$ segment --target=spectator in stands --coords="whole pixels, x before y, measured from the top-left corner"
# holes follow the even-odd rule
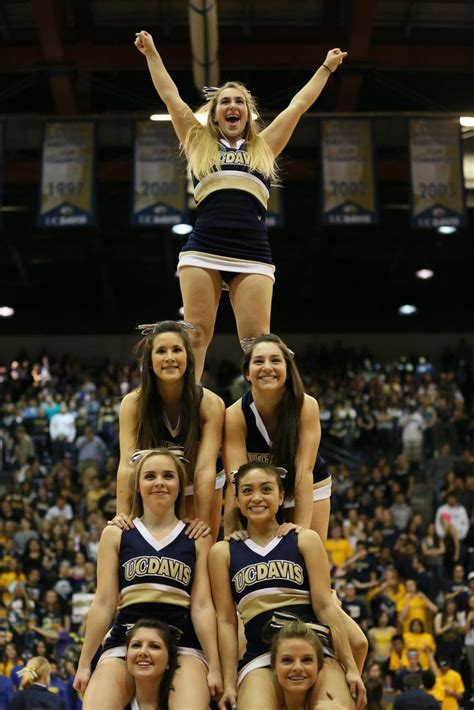
[[[465,538],[469,529],[469,520],[466,509],[459,503],[457,493],[450,489],[446,499],[446,504],[442,505],[437,509],[435,519],[436,531],[439,537],[444,537],[446,533],[441,521],[444,519],[452,524],[456,531],[460,542]],[[450,517],[446,517],[448,514]]]
[[[325,543],[325,546],[329,556],[330,564],[336,567],[343,565],[353,554],[352,548],[348,540],[343,535],[343,528],[339,523],[335,522],[330,527],[330,534]]]
[[[70,521],[74,517],[72,508],[70,504],[66,502],[64,496],[60,495],[56,498],[55,505],[51,506],[48,510],[45,516],[45,520],[50,521],[54,521],[60,518],[66,521]]]
[[[439,705],[435,699],[427,693],[424,687],[422,674],[418,673],[411,673],[406,676],[404,680],[404,691],[396,698],[393,706],[393,710],[439,710]]]
[[[399,599],[397,605],[398,621],[402,628],[402,632],[404,633],[410,630],[410,625],[413,619],[417,619],[421,621],[425,629],[432,629],[432,615],[438,611],[437,606],[422,592],[418,591],[417,582],[413,579],[406,579],[406,590],[404,598]]]
[[[453,667],[458,671],[460,666],[460,660],[466,628],[466,617],[465,612],[458,610],[455,598],[451,597],[447,597],[444,603],[442,610],[437,613],[434,619],[434,630],[436,638],[437,650],[439,656],[448,659]]]
[[[356,595],[356,586],[351,582],[347,582],[344,588],[344,596],[342,600],[342,608],[366,633],[368,624],[368,617],[366,607],[364,601]]]
[[[49,425],[50,437],[52,444],[53,461],[57,461],[63,457],[65,452],[69,450],[76,437],[75,416],[69,411],[65,401],[60,404],[60,410],[52,416]]]
[[[77,451],[79,472],[82,473],[85,468],[92,463],[101,471],[107,452],[107,448],[103,440],[98,436],[94,434],[93,427],[88,423],[84,429],[84,434],[77,439],[75,443]]]
[[[405,530],[413,514],[413,510],[409,504],[406,501],[405,495],[400,491],[395,495],[394,502],[390,507],[390,511],[393,517],[395,524],[399,531]]]
[[[423,623],[418,619],[414,619],[410,622],[409,630],[403,634],[404,641],[406,649],[416,649],[418,652],[418,658],[421,669],[426,670],[430,667],[430,663],[426,651],[427,646],[434,653],[436,649],[435,641],[432,634],[425,631]]]
[[[422,538],[421,545],[422,552],[428,569],[431,572],[435,586],[438,591],[443,589],[445,580],[444,567],[444,557],[446,550],[445,544],[442,538],[437,535],[435,525],[432,521],[427,526],[425,536]]]
[[[396,627],[390,624],[390,617],[386,611],[381,611],[378,615],[376,625],[372,626],[368,631],[368,636],[370,644],[370,658],[378,663],[383,664],[387,662],[390,656],[392,645],[392,640],[397,632]]]
[[[442,710],[459,710],[460,706],[459,703],[462,699],[465,689],[463,681],[459,672],[451,668],[450,660],[440,656],[437,664],[433,654],[428,653],[430,659],[432,670],[435,675],[436,681],[432,692],[442,699]]]

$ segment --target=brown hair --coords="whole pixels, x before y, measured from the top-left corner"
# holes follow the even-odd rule
[[[142,454],[136,465],[135,470],[130,478],[130,496],[131,518],[140,517],[144,511],[142,498],[140,492],[140,478],[141,472],[146,461],[153,456],[165,456],[172,460],[179,478],[179,491],[174,507],[176,516],[180,519],[184,516],[185,502],[184,504],[186,481],[186,471],[183,463],[171,452],[167,448],[159,448],[151,449],[140,452]]]
[[[178,663],[178,654],[177,637],[171,626],[157,619],[143,618],[137,621],[127,634],[127,649],[138,631],[142,628],[148,628],[155,629],[166,647],[168,654],[168,662],[167,667],[160,681],[158,693],[159,709],[168,710],[168,702],[170,690],[174,690],[172,682],[175,671],[180,667]]]
[[[195,358],[187,332],[179,322],[171,321],[163,321],[155,325],[152,333],[143,337],[135,347],[134,351],[139,358],[141,369],[141,384],[138,390],[138,406],[137,419],[134,433],[137,449],[150,449],[163,446],[167,433],[164,421],[164,407],[151,363],[151,356],[156,336],[165,333],[177,333],[180,337],[186,352],[187,360],[187,366],[183,378],[182,400],[180,410],[180,428],[184,436],[184,454],[189,462],[187,469],[191,481],[197,453],[200,426],[199,411],[201,398],[199,389],[195,383]]]
[[[295,479],[295,461],[299,443],[300,415],[304,400],[304,386],[292,354],[286,345],[277,335],[271,334],[258,335],[245,353],[242,362],[242,369],[244,376],[248,376],[250,363],[256,346],[262,343],[274,343],[279,347],[286,363],[287,371],[287,377],[283,396],[278,406],[277,421],[270,454],[270,462],[276,466],[281,466],[286,468],[288,472],[284,480],[285,499],[290,499],[294,497]]]

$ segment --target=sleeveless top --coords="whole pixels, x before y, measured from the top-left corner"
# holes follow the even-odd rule
[[[138,517],[134,521],[135,527],[122,533],[119,555],[119,595],[118,614],[106,646],[120,645],[123,641],[124,629],[130,628],[138,619],[145,617],[155,617],[179,629],[183,633],[178,644],[200,649],[192,624],[190,613],[190,604],[196,556],[195,542],[186,536],[184,532],[186,524],[180,520],[166,537],[159,541],[154,538]]]
[[[235,149],[225,139],[221,139],[218,144],[220,167],[199,180],[193,174],[194,195],[197,205],[195,229],[206,229],[214,227],[225,227],[266,231],[265,219],[269,195],[270,181],[260,173],[249,169],[249,157],[245,140],[238,141]]]

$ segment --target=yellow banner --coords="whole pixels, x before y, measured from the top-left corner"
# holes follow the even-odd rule
[[[90,122],[53,122],[44,124],[40,197],[38,220],[39,227],[87,226],[95,223],[94,166],[94,124]]]
[[[321,147],[322,181],[322,224],[335,225],[372,224],[378,223],[378,213],[376,198],[372,127],[371,120],[336,119],[338,120],[322,120],[322,143]]]
[[[171,125],[167,123],[144,122],[135,123],[133,194],[131,224],[143,226],[173,225],[184,221],[186,211],[185,168],[183,162],[179,159],[177,138]]]
[[[410,121],[410,148],[412,200],[411,223],[413,227],[433,229],[442,226],[464,226],[467,222],[463,173],[460,126],[458,119],[446,118],[448,119],[414,119]]]

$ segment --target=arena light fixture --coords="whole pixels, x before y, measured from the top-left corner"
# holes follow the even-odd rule
[[[184,316],[184,306],[181,306],[178,310],[178,314],[182,317]]]
[[[461,116],[459,120],[461,126],[463,127],[474,128],[474,116]]]
[[[183,236],[187,235],[191,232],[193,228],[192,225],[185,223],[179,223],[172,226],[171,231],[175,234],[179,236]]]
[[[454,226],[450,225],[445,225],[438,227],[437,231],[441,234],[445,234],[446,235],[455,233],[458,229]]]
[[[415,274],[418,279],[425,280],[431,279],[434,275],[434,273],[431,269],[425,268],[423,268],[416,271]]]
[[[14,315],[14,310],[12,307],[8,306],[2,306],[4,307],[0,307],[0,317],[5,318],[10,317]]]
[[[405,304],[401,306],[400,306],[398,310],[399,315],[408,316],[413,315],[417,313],[417,308],[415,305],[411,304]]]
[[[154,114],[150,115],[150,120],[154,121],[161,122],[171,121],[171,117],[170,114],[160,113],[156,113],[158,114]]]

